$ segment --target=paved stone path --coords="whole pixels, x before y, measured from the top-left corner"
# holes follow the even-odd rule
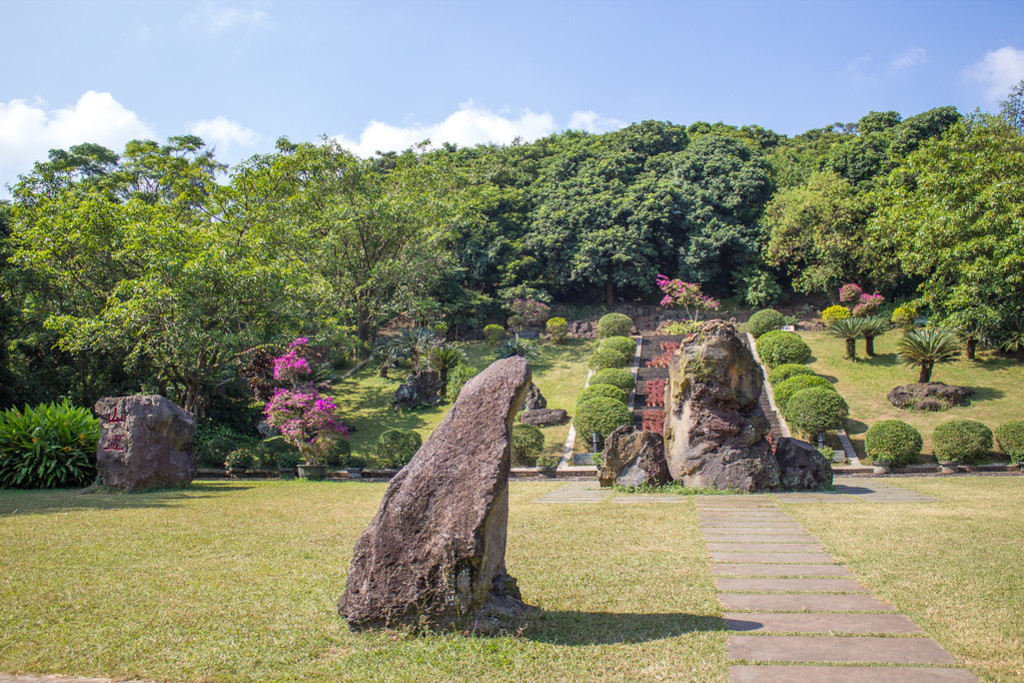
[[[535,501],[539,503],[590,503],[601,502],[614,493],[613,489],[607,488],[601,489],[596,481],[572,481],[561,487],[545,494]]]
[[[869,502],[918,502],[932,499],[894,486],[873,483],[855,486],[837,486],[835,492],[737,496],[700,496],[695,499],[701,529],[710,552],[719,598],[726,611],[723,617],[731,632],[727,645],[728,658],[737,663],[729,668],[732,683],[784,681],[977,681],[970,671],[955,667],[955,659],[908,618],[871,596],[848,570],[826,553],[818,540],[778,506],[775,499],[790,501]]]

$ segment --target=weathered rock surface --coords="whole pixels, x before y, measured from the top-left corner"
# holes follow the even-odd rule
[[[949,385],[938,382],[918,383],[899,386],[891,390],[888,395],[888,399],[892,405],[898,407],[926,411],[939,411],[948,409],[958,405],[967,405],[973,390],[963,387]]]
[[[672,480],[665,458],[663,437],[655,432],[645,431],[633,425],[627,425],[615,429],[605,440],[605,447],[601,457],[602,464],[599,473],[599,482],[602,487],[609,487],[616,484],[624,486],[659,486]]]
[[[525,410],[519,418],[522,423],[538,426],[545,426],[559,424],[565,421],[568,417],[567,411],[560,409],[548,409]]]
[[[185,487],[194,479],[197,469],[192,443],[196,430],[196,422],[192,415],[166,398],[157,395],[102,398],[95,404],[94,410],[101,422],[101,435],[97,448],[97,470],[102,484],[130,491],[154,488]]]
[[[520,356],[497,361],[466,384],[446,417],[406,466],[391,481],[375,517],[356,543],[344,593],[337,607],[354,629],[405,625],[415,628],[456,629],[480,634],[517,629],[536,611],[523,603],[515,580],[507,573],[505,564],[511,424],[531,384],[530,365]]]
[[[527,411],[543,409],[547,409],[547,403],[546,399],[542,394],[540,390],[535,384],[531,384],[529,390],[523,403],[522,410]]]
[[[819,490],[832,484],[833,476],[831,465],[812,444],[798,439],[783,437],[778,440],[774,456],[779,464],[781,488],[788,490]]]
[[[407,376],[402,384],[396,390],[391,403],[396,410],[405,410],[414,409],[422,405],[429,406],[438,404],[441,400],[441,390],[443,386],[438,373],[431,371],[422,371]]]
[[[577,321],[568,322],[568,337],[573,338],[595,338],[597,335],[596,328],[596,324],[592,322]]]
[[[771,428],[758,402],[761,389],[761,372],[750,351],[743,343],[734,326],[723,321],[705,322],[697,339],[681,346],[671,361],[664,430],[666,457],[671,477],[687,486],[752,491],[778,488],[780,469],[766,438]]]

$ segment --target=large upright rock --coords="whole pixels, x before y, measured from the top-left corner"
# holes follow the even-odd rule
[[[191,442],[197,430],[195,420],[191,414],[164,397],[156,395],[103,398],[96,402],[94,409],[101,422],[101,435],[97,448],[97,468],[101,484],[129,491],[154,488],[185,487],[194,479],[197,469]]]
[[[668,483],[671,479],[665,458],[664,443],[661,435],[655,432],[642,430],[633,425],[625,425],[612,431],[605,440],[605,446],[601,459],[601,468],[598,475],[600,485],[606,488],[614,485],[627,486],[658,486]]]
[[[777,441],[775,456],[780,468],[780,481],[782,488],[789,490],[818,490],[831,486],[833,482],[833,472],[830,464],[818,450],[810,443],[793,438],[783,437]]]
[[[534,611],[522,601],[515,581],[505,570],[511,425],[531,383],[530,365],[520,356],[497,361],[465,385],[447,416],[407,465],[392,479],[374,519],[358,540],[338,608],[353,629],[403,625],[419,628],[460,629],[482,634],[515,629]]]
[[[697,338],[681,346],[670,363],[670,380],[666,395],[665,449],[669,470],[673,478],[688,486],[751,491],[777,488],[780,482],[778,464],[766,439],[771,427],[758,403],[762,383],[760,368],[732,324],[716,320],[704,324]]]

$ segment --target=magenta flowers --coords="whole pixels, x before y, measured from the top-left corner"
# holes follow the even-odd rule
[[[670,279],[663,275],[659,274],[656,281],[659,288],[664,295],[660,303],[661,307],[682,307],[690,321],[697,321],[702,310],[719,310],[720,302],[702,293],[700,284],[685,282],[679,279]]]

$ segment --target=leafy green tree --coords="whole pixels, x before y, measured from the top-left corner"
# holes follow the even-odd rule
[[[1010,89],[1007,99],[1000,101],[1000,114],[1007,124],[1014,128],[1023,135],[1024,133],[1024,78]]]
[[[927,328],[909,332],[898,341],[896,346],[899,357],[907,365],[920,367],[920,372],[918,382],[923,384],[931,381],[931,376],[935,365],[951,362],[959,356],[959,345],[955,336],[946,330],[939,328]]]

